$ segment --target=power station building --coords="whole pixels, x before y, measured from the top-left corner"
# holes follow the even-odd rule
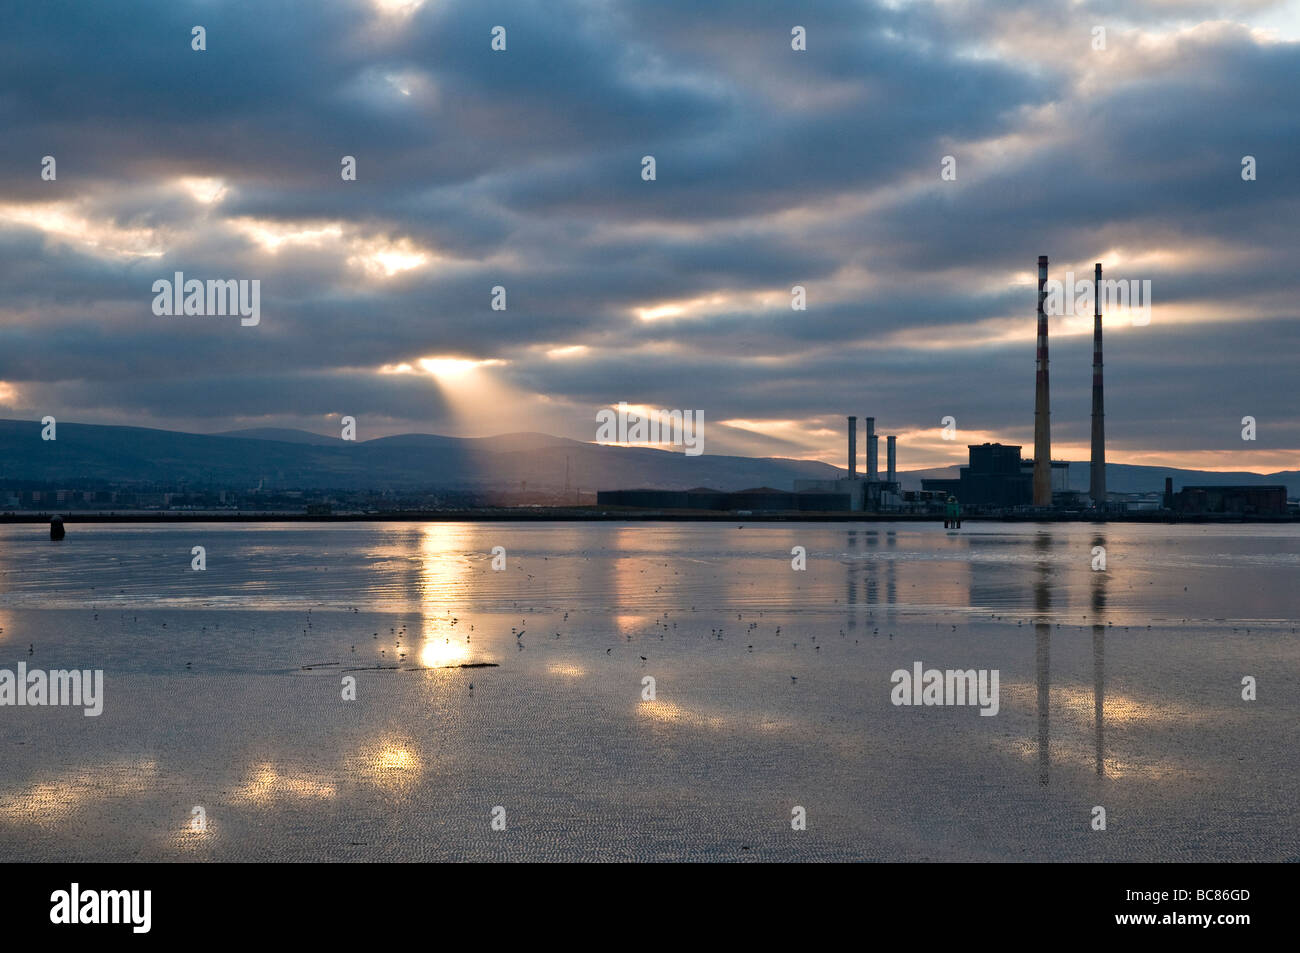
[[[847,417],[848,477],[832,479],[796,479],[792,492],[763,487],[735,492],[727,492],[706,488],[681,491],[649,489],[598,491],[597,505],[633,507],[643,509],[704,510],[718,512],[897,512],[902,510],[904,501],[897,475],[897,441],[894,435],[886,436],[886,470],[883,480],[878,470],[878,440],[874,417],[866,417],[866,471],[859,476],[857,442],[858,418]]]
[[[1021,458],[1021,446],[995,443],[968,446],[969,465],[961,468],[957,479],[943,479],[926,478],[922,480],[922,490],[943,493],[954,497],[964,506],[980,506],[1005,508],[1034,505],[1034,461]],[[1051,461],[1049,489],[1054,494],[1068,492],[1069,463],[1062,461]]]
[[[848,416],[847,420],[847,477],[833,480],[798,479],[793,482],[796,494],[822,494],[847,496],[848,503],[847,510],[853,512],[892,512],[902,508],[903,498],[896,468],[897,438],[893,435],[886,436],[887,464],[885,478],[881,479],[878,467],[878,439],[874,417],[865,417],[866,441],[866,471],[864,476],[858,476],[857,428],[857,416]]]
[[[1167,478],[1163,500],[1156,491],[1138,500],[1139,494],[1116,494],[1115,502],[1109,502],[1106,475],[1103,363],[1102,264],[1094,265],[1094,324],[1092,366],[1091,447],[1088,489],[1086,493],[1069,488],[1069,462],[1051,460],[1048,285],[1048,256],[1038,256],[1038,281],[1033,458],[1022,458],[1022,446],[993,443],[968,445],[968,465],[960,468],[957,479],[921,479],[922,491],[902,493],[896,470],[896,436],[887,436],[887,466],[883,478],[879,470],[878,440],[874,416],[865,418],[865,470],[859,471],[858,417],[847,416],[847,476],[833,479],[797,479],[792,493],[763,487],[731,494],[702,488],[688,491],[637,490],[600,492],[597,501],[603,505],[744,512],[806,511],[884,513],[940,513],[946,497],[953,497],[963,506],[988,511],[1021,509],[1031,515],[1048,507],[1083,512],[1091,501],[1093,512],[1163,510],[1179,518],[1276,518],[1295,513],[1284,486],[1187,486],[1175,495],[1172,480]]]

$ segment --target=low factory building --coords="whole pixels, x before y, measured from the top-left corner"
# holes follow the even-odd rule
[[[659,510],[693,510],[723,512],[840,512],[849,510],[848,494],[783,491],[767,487],[761,487],[732,492],[703,488],[684,491],[645,489],[598,491],[597,505]]]
[[[1287,488],[1283,485],[1246,486],[1234,485],[1205,485],[1201,486],[1186,486],[1172,496],[1172,510],[1183,515],[1203,515],[1282,516],[1288,514],[1287,497]]]

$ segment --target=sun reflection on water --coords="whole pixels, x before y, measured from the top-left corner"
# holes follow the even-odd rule
[[[316,778],[306,774],[290,774],[278,769],[269,762],[257,765],[245,782],[233,795],[236,802],[244,801],[263,806],[288,798],[303,799],[327,799],[336,796],[336,787],[332,782]]]
[[[147,792],[155,785],[160,772],[157,762],[151,759],[141,759],[133,762],[116,762],[70,771],[51,779],[36,781],[14,793],[0,794],[0,820],[47,826],[57,825],[82,811],[85,807],[114,798],[120,798]]]
[[[413,744],[401,740],[387,739],[379,741],[364,748],[352,759],[350,766],[361,779],[392,793],[409,793],[422,777],[424,765]]]
[[[419,660],[422,666],[430,668],[438,668],[458,665],[468,661],[470,657],[470,648],[467,642],[444,636],[435,635],[426,635],[426,640],[420,651]]]

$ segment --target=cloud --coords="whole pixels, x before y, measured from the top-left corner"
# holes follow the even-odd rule
[[[1107,324],[1108,431],[1115,457],[1152,452],[1248,455],[1230,424],[1247,412],[1260,418],[1261,453],[1300,449],[1294,373],[1299,172],[1292,160],[1300,113],[1300,50],[1278,5],[1260,2],[775,4],[744,2],[423,3],[386,11],[363,1],[301,5],[275,1],[254,6],[139,2],[129,12],[70,2],[40,3],[0,31],[0,112],[7,130],[0,171],[0,413],[219,430],[256,423],[332,430],[335,414],[366,415],[369,434],[474,426],[487,433],[539,429],[591,440],[594,408],[620,402],[703,410],[719,427],[714,447],[838,460],[843,414],[876,415],[881,431],[911,435],[924,464],[963,452],[922,438],[948,413],[973,433],[1028,444],[1032,419],[1034,259],[1049,253],[1055,278],[1103,260],[1108,276],[1152,280],[1151,325]],[[259,278],[263,322],[152,315],[151,282],[179,271],[201,278]],[[1086,442],[1091,321],[1053,323],[1054,428],[1060,447]],[[381,370],[430,358],[479,362],[477,399],[432,374],[386,375]],[[193,24],[207,27],[208,51],[189,49]],[[507,26],[508,51],[490,50],[490,29]],[[807,52],[789,49],[793,24],[807,28]],[[808,310],[790,310],[792,286],[806,287]],[[356,157],[357,181],[340,179],[342,156]],[[641,156],[656,156],[657,180],[641,179]],[[40,178],[44,155],[56,156],[58,179]],[[1256,157],[1258,180],[1241,179],[1245,155]],[[507,310],[491,309],[493,287],[507,289]],[[947,155],[956,157],[956,181],[939,178]],[[1106,26],[1106,50],[1092,48],[1095,25]]]

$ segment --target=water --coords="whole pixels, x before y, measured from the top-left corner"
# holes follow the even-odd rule
[[[0,667],[104,669],[105,713],[90,719],[78,708],[0,707],[0,860],[120,860],[756,859],[761,860],[1298,860],[1297,811],[1300,527],[967,523],[959,533],[915,524],[307,524],[71,525],[66,541],[50,543],[42,526],[0,525]],[[927,667],[998,670],[1001,709],[991,718],[970,707],[899,707],[890,703],[892,671]],[[1242,677],[1258,679],[1258,701],[1242,701]],[[193,546],[205,546],[207,571],[190,570]],[[807,571],[791,570],[793,546],[807,549]],[[492,570],[492,547],[506,548],[506,570]],[[1106,831],[1091,830],[1094,807],[1106,808]],[[344,677],[356,678],[356,700],[341,698]],[[1096,546],[1105,547],[1106,572],[1092,570]],[[807,830],[792,830],[793,809],[804,808]],[[643,700],[644,678],[654,678],[655,700]],[[495,807],[504,808],[504,831],[491,827]],[[198,806],[207,830],[191,829]]]

